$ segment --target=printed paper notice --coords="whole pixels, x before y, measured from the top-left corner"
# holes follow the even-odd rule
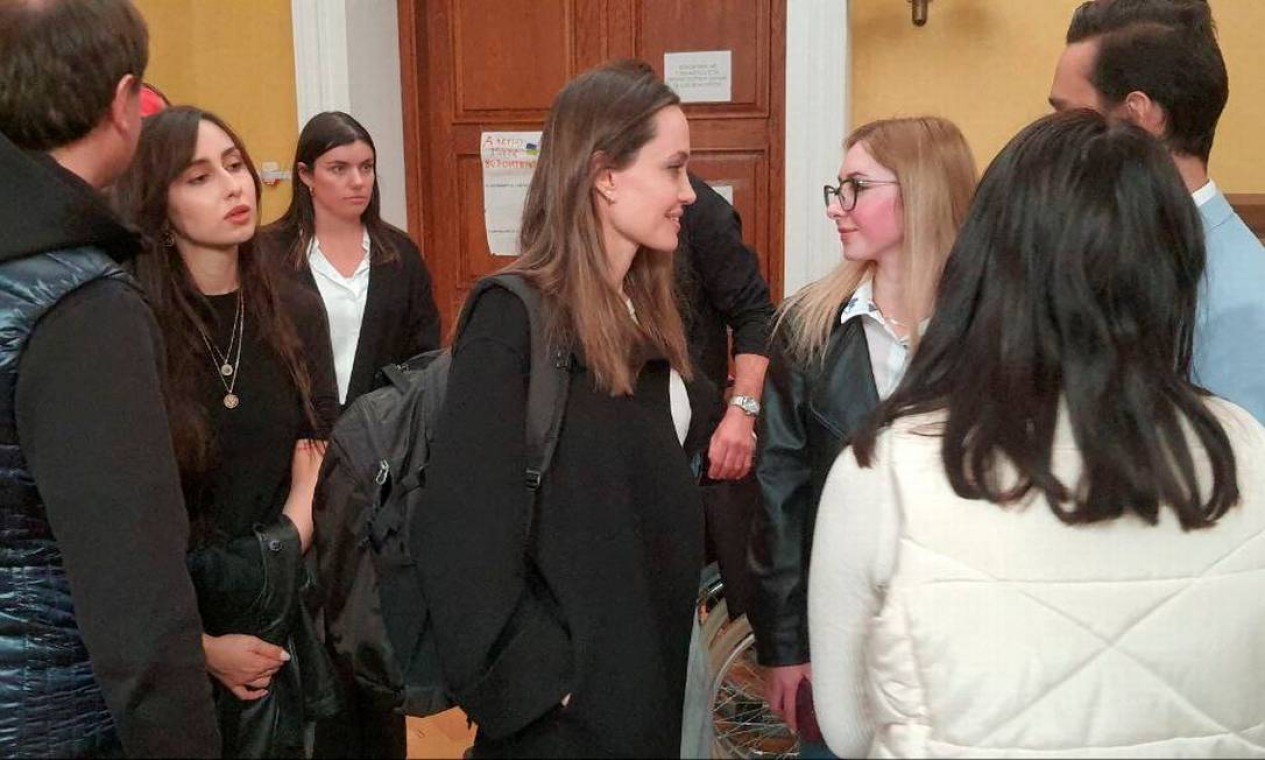
[[[518,238],[527,191],[538,159],[541,132],[484,132],[481,139],[481,153],[485,225],[489,249],[495,256],[518,256]]]
[[[664,53],[664,80],[677,94],[683,102],[730,102],[732,98],[732,51],[723,51]]]

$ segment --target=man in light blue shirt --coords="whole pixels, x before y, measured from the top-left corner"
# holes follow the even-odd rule
[[[1195,328],[1193,380],[1219,396],[1231,400],[1265,423],[1265,249],[1206,174],[1217,122],[1228,98],[1228,77],[1216,36],[1211,10],[1206,0],[1089,0],[1076,9],[1067,33],[1067,46],[1057,66],[1049,98],[1055,109],[1088,108],[1137,124],[1164,141],[1201,214],[1207,252],[1207,263]]]

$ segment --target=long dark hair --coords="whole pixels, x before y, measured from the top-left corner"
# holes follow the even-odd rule
[[[692,372],[673,286],[673,261],[671,255],[652,255],[640,249],[624,278],[624,289],[638,316],[633,320],[617,288],[608,282],[605,248],[593,199],[595,179],[602,170],[624,168],[635,160],[640,149],[655,137],[655,117],[662,109],[679,104],[679,97],[643,62],[623,59],[590,70],[569,82],[554,100],[544,126],[538,163],[527,192],[520,233],[521,256],[507,268],[531,279],[543,291],[553,314],[552,330],[557,340],[580,345],[599,388],[613,395],[630,395],[635,385],[640,346],[648,346],[666,357],[683,378],[692,379]]]
[[[186,486],[210,468],[213,447],[208,412],[198,398],[199,379],[210,370],[201,332],[210,333],[205,320],[211,312],[206,297],[199,291],[178,250],[163,243],[168,224],[168,193],[170,187],[193,160],[200,124],[205,121],[222,128],[238,149],[254,181],[257,204],[261,193],[260,179],[241,139],[220,117],[193,107],[181,106],[166,109],[145,119],[135,161],[114,187],[114,202],[122,215],[140,228],[144,239],[143,252],[133,261],[134,272],[148,296],[165,336],[166,355],[164,391],[178,463]],[[258,254],[252,239],[238,246],[239,280],[245,312],[286,366],[299,393],[308,422],[315,422],[309,374],[301,358],[302,348],[295,327],[282,303],[274,274]]]
[[[900,416],[945,410],[942,459],[953,488],[960,496],[1013,504],[1035,487],[1064,523],[1088,523],[1134,513],[1154,524],[1161,503],[1172,506],[1185,529],[1209,526],[1239,499],[1235,460],[1226,434],[1189,380],[1197,291],[1206,260],[1198,215],[1166,150],[1137,126],[1111,124],[1091,111],[1073,111],[1041,118],[1014,138],[986,171],[973,206],[946,265],[932,321],[901,385],[853,440],[859,462],[869,465],[878,429]],[[1081,483],[1063,484],[1052,471],[1052,446],[1062,404],[1085,466]],[[1214,480],[1204,501],[1187,432],[1193,432],[1206,452]],[[1006,465],[1012,465],[1017,477],[1002,476]]]
[[[376,147],[368,131],[353,117],[341,111],[326,111],[313,116],[306,124],[300,134],[292,166],[293,190],[289,206],[282,216],[266,227],[265,231],[291,243],[284,253],[286,261],[293,267],[300,270],[306,263],[308,247],[314,235],[315,223],[315,211],[312,196],[301,185],[299,178],[301,166],[314,173],[317,159],[332,149],[357,142],[365,142],[373,152],[376,164],[377,153]],[[361,217],[371,241],[371,260],[375,263],[394,261],[400,255],[388,231],[393,230],[401,235],[406,234],[381,219],[379,182],[375,171],[371,198]]]

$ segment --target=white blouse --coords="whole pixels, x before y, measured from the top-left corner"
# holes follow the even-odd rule
[[[688,432],[692,416],[692,410],[685,385],[683,379],[676,370],[670,368],[669,390],[670,411],[674,427],[679,443],[683,445]],[[634,307],[630,299],[625,298],[625,303],[635,322],[637,317]]]
[[[867,279],[859,285],[841,312],[840,323],[846,323],[849,319],[860,317],[865,331],[875,384],[880,399],[887,399],[899,384],[908,365],[910,353],[909,340],[896,334],[892,322],[885,317],[873,300],[873,279]]]
[[[362,241],[363,257],[351,277],[344,277],[325,256],[314,234],[308,248],[308,263],[327,312],[340,403],[345,403],[355,358],[367,297],[370,273],[370,238],[366,228]]]

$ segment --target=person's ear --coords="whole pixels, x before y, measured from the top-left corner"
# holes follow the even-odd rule
[[[135,129],[139,128],[140,118],[139,114],[140,102],[140,80],[134,75],[129,73],[123,76],[117,83],[107,116],[108,121],[116,130],[125,135],[129,134]]]
[[[600,195],[609,203],[614,203],[616,199],[614,178],[612,170],[603,170],[599,174],[594,186]]]
[[[615,200],[615,175],[614,170],[610,168],[605,155],[600,152],[594,154],[590,161],[590,174],[593,178],[593,186],[596,192],[612,204]]]
[[[312,169],[302,162],[297,162],[297,169],[300,180],[305,184],[309,184],[312,179]]]
[[[615,172],[610,169],[598,169],[593,180],[593,189],[610,204],[614,204],[615,200]]]
[[[1132,91],[1124,99],[1119,107],[1122,117],[1158,138],[1163,138],[1167,130],[1167,117],[1162,106],[1143,91]]]

